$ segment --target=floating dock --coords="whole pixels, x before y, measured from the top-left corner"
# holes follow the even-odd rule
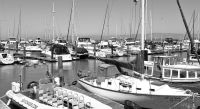
[[[15,56],[13,57],[18,58],[25,59],[23,58],[28,59],[40,60],[50,62],[55,62],[59,61],[55,59],[51,59],[51,57],[46,57],[32,56],[25,56],[22,54],[15,54]],[[77,60],[81,59],[78,57],[72,57],[72,60],[65,60],[67,61],[63,60],[63,62],[68,62]]]

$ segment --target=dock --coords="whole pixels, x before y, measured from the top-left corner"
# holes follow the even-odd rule
[[[59,61],[55,59],[51,59],[51,57],[47,57],[33,56],[25,56],[22,54],[15,54],[14,56],[15,58],[28,59],[38,60],[50,62],[57,62]],[[78,57],[72,57],[72,60],[63,60],[63,62],[68,62],[77,60],[81,59]]]
[[[95,99],[96,99],[104,104],[108,105],[112,107],[112,109],[124,109],[124,105],[121,104],[111,100],[97,96],[97,95],[90,93],[89,93],[84,90],[74,86],[64,86],[64,88],[66,88],[70,90],[76,91],[77,92],[82,93]]]

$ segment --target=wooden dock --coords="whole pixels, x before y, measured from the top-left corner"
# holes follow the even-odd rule
[[[33,56],[25,56],[22,54],[15,54],[14,56],[15,58],[19,58],[23,59],[23,58],[27,59],[31,59],[44,61],[51,62],[55,62],[59,61],[55,59],[51,59],[51,57],[47,57]],[[72,60],[65,60],[67,61],[64,60],[63,62],[68,62],[72,61],[79,60],[79,57],[72,57]]]

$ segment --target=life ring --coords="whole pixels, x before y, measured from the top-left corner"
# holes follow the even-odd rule
[[[27,86],[27,89],[33,88],[34,86],[38,87],[39,85],[39,83],[35,81],[30,82]]]

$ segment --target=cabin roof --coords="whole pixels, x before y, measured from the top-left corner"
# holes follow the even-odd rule
[[[167,66],[163,66],[163,68],[167,68],[178,69],[193,70],[200,70],[200,67],[199,66],[191,65],[165,65]]]

